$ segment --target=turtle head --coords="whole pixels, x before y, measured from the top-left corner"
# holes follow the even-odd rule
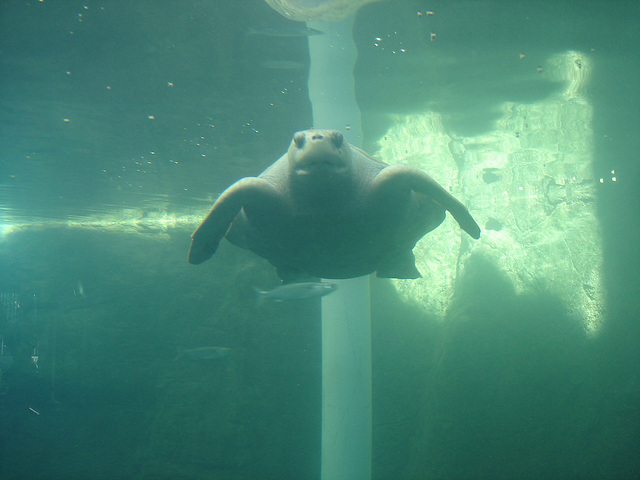
[[[292,174],[299,175],[329,176],[348,173],[351,168],[351,149],[340,132],[333,130],[322,130],[312,129],[295,133],[287,154],[289,163],[289,169]]]

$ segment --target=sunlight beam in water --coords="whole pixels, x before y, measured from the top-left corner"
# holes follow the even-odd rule
[[[180,212],[169,212],[165,210],[155,210],[131,208],[127,208],[111,214],[105,213],[99,216],[71,216],[67,218],[34,218],[22,217],[13,219],[5,218],[0,223],[0,238],[7,237],[12,234],[24,231],[61,228],[80,229],[88,229],[130,234],[154,236],[165,233],[171,229],[194,229],[207,213],[208,209],[197,209]]]

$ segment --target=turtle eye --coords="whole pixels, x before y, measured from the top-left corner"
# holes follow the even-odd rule
[[[303,147],[306,138],[304,132],[299,132],[294,135],[294,136],[293,140],[298,149]]]
[[[333,133],[332,137],[332,141],[334,145],[338,148],[342,146],[344,142],[344,138],[342,133],[337,131]]]

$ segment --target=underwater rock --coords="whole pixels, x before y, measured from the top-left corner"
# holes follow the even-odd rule
[[[437,181],[468,206],[470,213],[487,227],[479,242],[469,242],[448,220],[414,247],[417,267],[423,272],[424,279],[394,281],[399,292],[442,318],[454,294],[457,277],[461,275],[470,256],[481,255],[507,273],[518,293],[540,291],[540,286],[563,301],[569,313],[580,319],[589,334],[597,333],[604,311],[604,289],[601,278],[603,248],[595,201],[597,182],[592,169],[592,108],[583,92],[592,66],[589,58],[577,52],[570,51],[552,58],[546,71],[556,81],[565,81],[565,91],[534,104],[505,103],[502,107],[503,115],[496,123],[494,132],[470,138],[456,138],[446,133],[439,114],[432,112],[397,118],[395,124],[380,141],[379,157],[384,161],[402,161],[429,172]]]

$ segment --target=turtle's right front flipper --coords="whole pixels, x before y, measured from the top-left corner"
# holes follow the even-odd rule
[[[192,264],[199,264],[209,259],[216,251],[220,242],[226,235],[232,223],[244,205],[248,203],[262,205],[273,203],[279,201],[279,194],[273,185],[262,179],[253,177],[248,177],[238,181],[225,190],[216,201],[208,215],[192,235],[192,241],[187,261]]]

